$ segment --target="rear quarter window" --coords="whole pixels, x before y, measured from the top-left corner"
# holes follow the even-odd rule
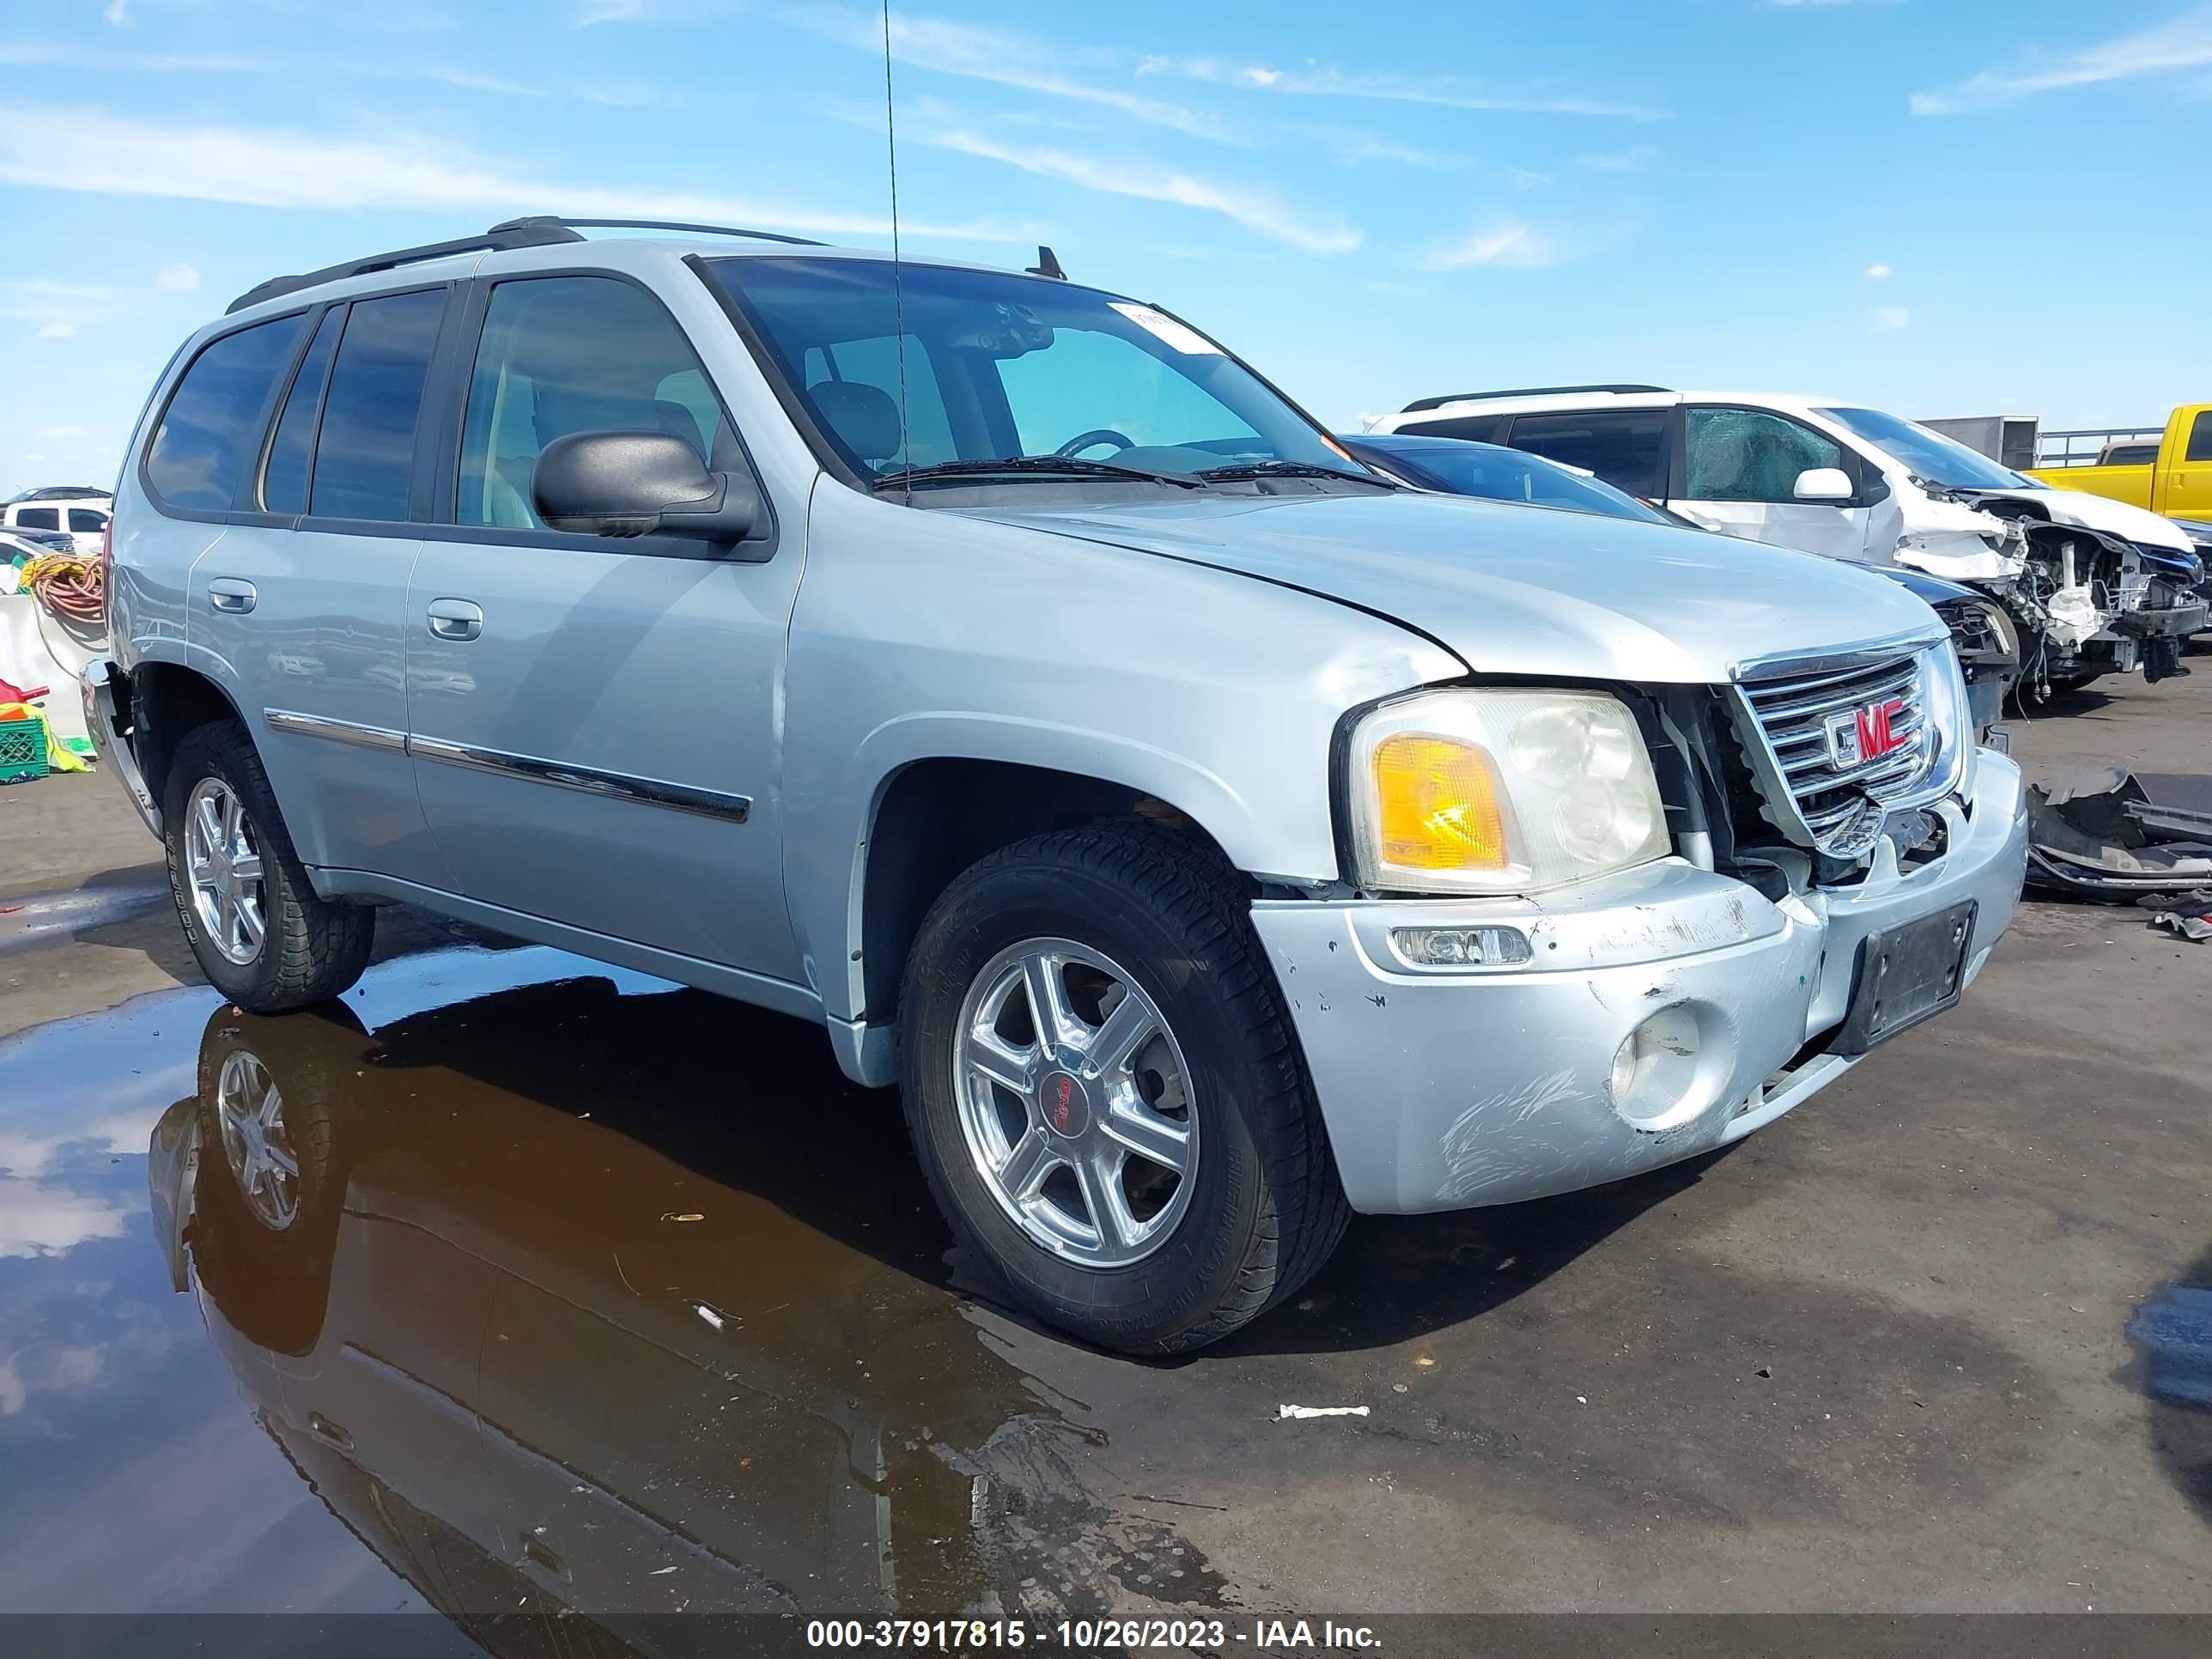
[[[20,527],[35,530],[55,531],[59,529],[58,510],[52,508],[30,507],[19,509],[14,521]]]
[[[264,416],[277,378],[289,365],[306,324],[304,313],[251,326],[211,341],[194,359],[178,384],[148,449],[144,477],[156,501],[166,507],[190,511],[223,512],[232,508],[240,481],[259,452]]]
[[[1669,411],[1664,408],[1633,410],[1526,414],[1514,417],[1508,441],[1512,447],[1584,471],[1633,495],[1648,498],[1665,495],[1662,471]]]

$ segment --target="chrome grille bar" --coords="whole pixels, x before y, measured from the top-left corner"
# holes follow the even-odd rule
[[[1880,830],[1883,809],[1921,787],[1960,735],[1938,729],[1929,680],[1931,651],[1948,648],[1908,639],[1802,663],[1766,661],[1741,674],[1735,687],[1735,724],[1759,787],[1765,815],[1791,839],[1838,857],[1863,854]],[[1838,768],[1828,727],[1894,702],[1887,728],[1898,745],[1882,755]]]

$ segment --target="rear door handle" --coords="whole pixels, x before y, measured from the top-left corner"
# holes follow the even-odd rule
[[[252,582],[241,579],[217,578],[210,582],[208,591],[210,607],[217,611],[242,615],[253,610],[258,598],[258,591]]]
[[[477,639],[482,632],[483,614],[480,606],[467,600],[452,598],[442,598],[432,600],[426,608],[428,629],[432,636],[447,641],[468,641]]]

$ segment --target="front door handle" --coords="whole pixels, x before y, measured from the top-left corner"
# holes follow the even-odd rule
[[[215,579],[210,582],[208,591],[210,607],[218,611],[233,614],[243,614],[253,611],[258,593],[253,583],[247,580],[226,577]]]
[[[477,638],[482,631],[483,615],[481,606],[461,599],[441,598],[429,602],[426,611],[428,632],[434,637],[447,641],[470,641]]]

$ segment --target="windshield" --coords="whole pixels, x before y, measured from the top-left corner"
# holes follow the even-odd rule
[[[1887,413],[1859,408],[1832,407],[1816,411],[1863,437],[1904,465],[1923,483],[1958,489],[2012,489],[2042,487],[1973,450],[1934,431]]]
[[[1656,523],[1676,523],[1670,516],[1615,487],[1514,449],[1466,441],[1448,444],[1427,444],[1395,452],[1388,445],[1374,446],[1383,456],[1400,455],[1406,463],[1437,477],[1455,493],[1504,501],[1512,501]]]
[[[940,469],[946,483],[1166,480],[1186,488],[1207,470],[1264,462],[1366,476],[1301,413],[1212,343],[1154,308],[1063,282],[918,264],[866,259],[753,256],[710,263],[766,348],[777,372],[831,447],[866,481]],[[976,463],[1029,459],[1030,466],[997,474]],[[1061,469],[1034,465],[1036,457],[1091,463]],[[1301,480],[1297,488],[1328,487],[1331,479]]]

